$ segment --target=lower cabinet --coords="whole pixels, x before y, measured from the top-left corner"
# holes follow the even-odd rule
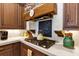
[[[21,56],[27,56],[27,49],[22,47],[21,45]]]
[[[16,43],[14,43],[6,45],[0,46],[0,56],[19,56],[20,54],[20,43],[18,42]]]
[[[47,55],[33,48],[26,45],[22,43],[21,44],[21,56],[47,56]]]
[[[20,56],[20,42],[15,43],[11,44],[13,45],[13,49],[12,47],[13,51],[13,56]]]
[[[11,43],[10,45],[8,45],[0,46],[0,56],[13,56],[13,47]]]
[[[6,50],[4,50],[0,52],[0,56],[13,56],[12,50],[10,49]]]
[[[19,42],[15,43],[14,43],[6,45],[0,46],[0,56],[47,56],[47,55],[31,47]]]

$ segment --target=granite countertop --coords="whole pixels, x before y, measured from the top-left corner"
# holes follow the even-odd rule
[[[18,42],[24,43],[25,44],[35,49],[36,49],[41,52],[50,56],[79,56],[79,48],[77,47],[74,48],[76,49],[69,49],[62,46],[64,45],[57,43],[49,48],[50,49],[46,49],[39,46],[33,44],[25,41],[24,39],[26,38],[22,37],[10,37],[12,38],[7,38],[9,39],[2,41],[1,39],[0,42],[0,46],[13,43]]]

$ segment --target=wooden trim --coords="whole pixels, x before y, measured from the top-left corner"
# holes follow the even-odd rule
[[[33,17],[30,17],[29,13],[23,14],[24,20],[28,20],[38,18],[36,17],[44,16],[44,15],[52,13],[52,15],[56,14],[57,12],[57,5],[54,3],[46,3],[42,5],[41,6],[34,9],[35,13]]]

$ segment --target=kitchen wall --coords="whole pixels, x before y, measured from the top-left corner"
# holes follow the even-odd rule
[[[30,29],[34,30],[36,27],[36,22],[34,21],[28,21],[27,20],[26,25],[27,30],[32,30]]]
[[[57,6],[57,15],[54,15],[54,16],[52,20],[52,39],[62,42],[63,40],[63,38],[62,37],[58,37],[54,32],[56,30],[63,30],[63,4],[62,3],[58,3]]]

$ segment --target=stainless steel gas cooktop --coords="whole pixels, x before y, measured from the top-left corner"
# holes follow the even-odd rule
[[[37,40],[37,38],[36,37],[29,39],[25,39],[25,41],[29,42],[36,45],[40,46],[44,48],[48,48],[47,49],[51,47],[51,46],[55,44],[55,42],[56,41],[47,39],[41,40]]]

